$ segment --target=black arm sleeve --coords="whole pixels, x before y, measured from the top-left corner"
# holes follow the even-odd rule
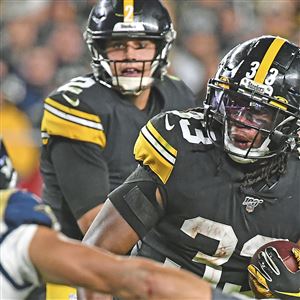
[[[67,203],[76,219],[78,219],[85,213],[94,207],[105,201],[109,192],[109,186],[108,169],[105,161],[102,155],[102,150],[98,145],[59,138],[55,138],[51,147],[50,157],[53,164],[60,189]]]
[[[148,171],[139,166],[128,178],[122,185],[110,193],[108,197],[118,211],[127,222],[136,232],[142,239],[148,231],[159,222],[164,213],[164,208],[156,201],[156,190],[159,186],[158,182],[151,176]]]

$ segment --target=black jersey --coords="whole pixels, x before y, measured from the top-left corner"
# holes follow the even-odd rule
[[[92,208],[105,201],[108,193],[122,183],[135,168],[137,164],[133,155],[133,146],[140,130],[150,118],[160,112],[175,108],[184,109],[194,105],[194,96],[183,82],[173,77],[165,76],[164,81],[156,80],[152,86],[148,105],[144,110],[140,110],[122,95],[102,81],[95,81],[93,74],[73,79],[53,92],[44,102],[44,114],[42,122],[42,135],[43,143],[41,159],[41,170],[44,182],[43,198],[53,209],[62,225],[62,232],[71,237],[81,239],[82,235],[75,221]]]
[[[245,168],[255,167],[255,164],[246,167],[234,162],[220,149],[213,145],[203,129],[203,115],[201,111],[194,110],[187,112],[172,111],[160,114],[147,123],[142,129],[134,149],[136,159],[147,169],[152,171],[164,187],[166,200],[164,214],[149,232],[142,238],[142,242],[136,254],[189,270],[212,282],[218,287],[228,292],[238,292],[249,291],[247,269],[251,257],[260,246],[274,239],[288,239],[294,242],[300,241],[300,181],[300,163],[294,155],[289,158],[287,172],[273,187],[263,186],[243,189],[241,184],[245,176]],[[140,232],[129,219],[115,199],[110,197],[111,201],[136,232]]]

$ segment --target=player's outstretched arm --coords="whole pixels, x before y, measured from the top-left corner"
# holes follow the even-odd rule
[[[211,289],[210,285],[191,273],[170,268],[167,268],[160,264],[143,258],[124,258],[118,257],[92,247],[86,246],[76,241],[71,240],[62,235],[57,233],[46,227],[40,226],[32,240],[29,250],[31,260],[38,270],[44,280],[52,282],[84,287],[96,291],[103,293],[113,294],[126,299],[199,299],[201,294],[201,299],[211,300]]]
[[[149,299],[153,300],[170,299],[174,300],[177,299],[196,300],[197,299],[208,300],[212,299],[212,289],[210,284],[197,276],[189,272],[183,270],[167,267],[160,264],[149,261],[142,259],[143,263],[141,268],[146,269],[148,274],[147,279],[147,285],[149,286],[148,295]],[[140,258],[134,258],[135,260]]]
[[[123,298],[137,299],[141,298],[145,298],[148,293],[147,270],[143,270],[140,266],[141,262],[127,262],[127,259],[122,258],[115,256],[93,247],[86,246],[77,241],[71,240],[63,235],[43,226],[39,226],[38,230],[33,238],[29,248],[29,252],[30,258],[42,277],[44,281],[75,286],[81,286],[99,292],[117,295]]]

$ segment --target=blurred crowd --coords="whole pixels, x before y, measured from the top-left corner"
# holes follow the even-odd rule
[[[1,0],[0,5],[1,18],[0,23],[0,78],[1,132],[20,177],[19,185],[39,194],[41,190],[41,179],[39,173],[39,149],[41,142],[39,129],[43,108],[43,99],[55,88],[72,78],[90,72],[90,58],[82,36],[89,13],[96,0]],[[253,37],[265,34],[279,35],[288,39],[299,45],[300,41],[300,0],[162,0],[170,12],[177,32],[177,40],[172,50],[170,73],[183,79],[197,95],[201,106],[205,96],[207,79],[213,76],[219,60],[229,49],[240,42]]]

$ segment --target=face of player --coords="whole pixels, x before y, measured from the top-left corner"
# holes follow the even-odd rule
[[[255,107],[241,107],[237,108],[233,108],[227,109],[227,116],[229,116],[228,129],[228,134],[231,142],[234,146],[244,150],[251,148],[258,148],[261,146],[265,139],[263,132],[263,130],[270,130],[272,125],[272,112],[265,110],[260,111],[255,109]]]
[[[111,62],[110,65],[112,72],[113,76],[136,77],[146,76],[150,76],[151,70],[151,64],[156,52],[156,48],[155,43],[149,40],[112,40],[107,43],[106,50],[108,59],[112,61],[119,61],[117,62]]]

